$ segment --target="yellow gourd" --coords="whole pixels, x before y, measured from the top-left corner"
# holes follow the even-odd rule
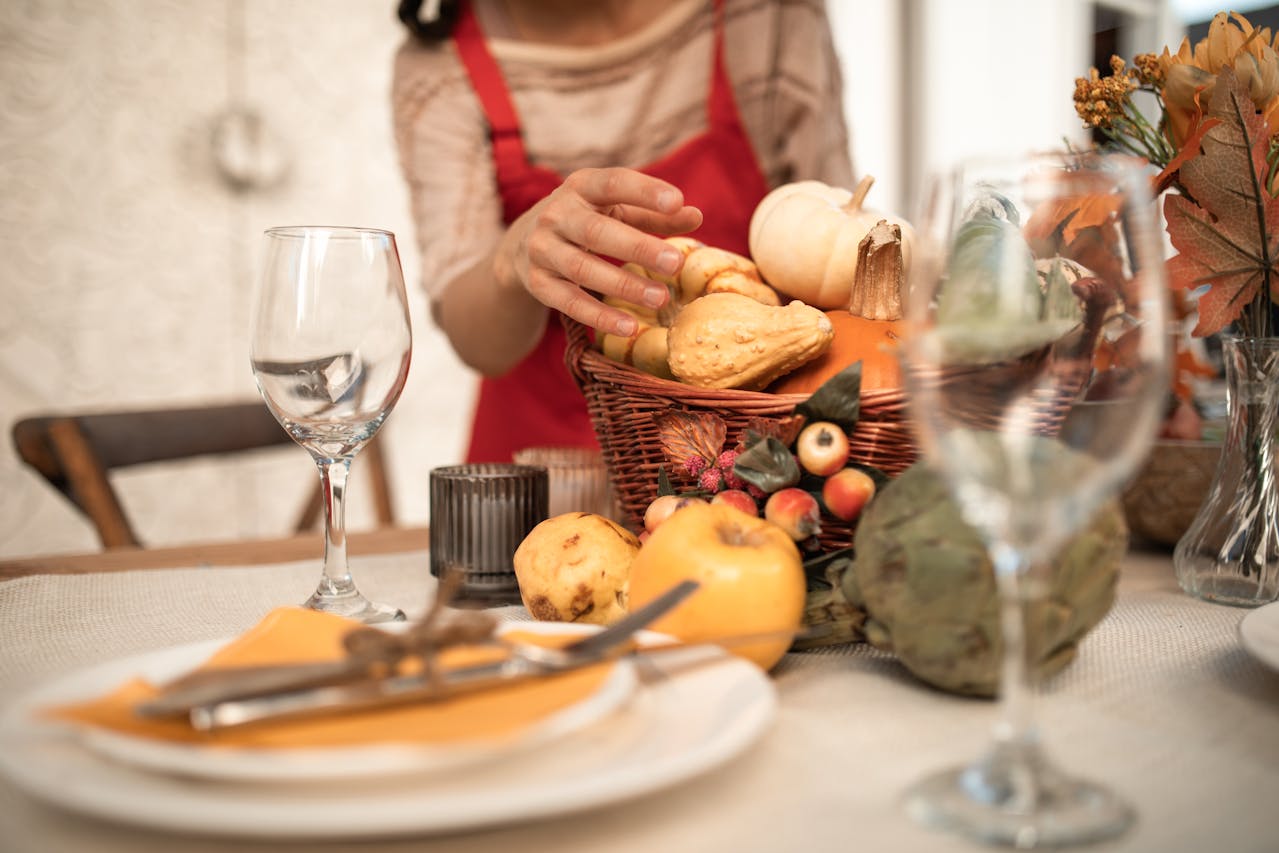
[[[636,333],[625,338],[605,333],[599,337],[599,348],[609,358],[660,378],[676,379],[668,364],[668,327],[687,305],[708,294],[717,293],[739,294],[766,306],[779,307],[781,300],[776,291],[763,282],[755,265],[750,259],[738,254],[706,245],[692,238],[672,237],[665,240],[684,255],[684,264],[676,277],[663,276],[636,264],[627,263],[623,269],[665,284],[672,294],[668,304],[659,310],[626,302],[611,296],[604,299],[605,303],[629,312],[638,322]]]
[[[883,220],[901,227],[903,262],[908,270],[913,232],[908,223],[880,212],[862,208],[874,179],[867,175],[853,192],[816,181],[804,181],[783,185],[770,192],[756,207],[750,225],[749,242],[751,254],[765,281],[780,293],[822,309],[847,308],[855,279],[859,245],[875,225]]]
[[[764,305],[739,293],[711,293],[694,300],[678,314],[668,333],[668,364],[673,374],[684,383],[704,388],[760,390],[778,377],[819,356],[829,348],[834,335],[831,322],[822,311],[798,301],[780,307]]]

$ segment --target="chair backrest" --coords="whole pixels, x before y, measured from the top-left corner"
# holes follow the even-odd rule
[[[186,408],[42,414],[21,419],[13,425],[12,436],[18,456],[56,488],[90,520],[105,548],[142,545],[108,476],[111,470],[135,465],[213,455],[220,456],[294,442],[261,401]],[[380,526],[394,526],[394,513],[383,455],[376,438],[361,451],[361,466],[370,472],[376,518]],[[323,500],[318,483],[294,526],[300,531],[312,528],[318,519]]]

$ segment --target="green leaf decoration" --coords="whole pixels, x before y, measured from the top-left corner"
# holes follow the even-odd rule
[[[857,361],[829,379],[805,401],[796,406],[796,412],[804,416],[809,423],[820,421],[833,422],[850,433],[860,418],[860,394],[862,363]]]
[[[743,480],[768,493],[794,485],[800,480],[801,473],[798,464],[790,450],[777,439],[770,436],[750,444],[737,458],[734,465],[734,473]]]
[[[657,490],[657,497],[676,494],[666,469],[663,465],[659,470]]]
[[[1080,312],[1071,292],[1070,283],[1064,276],[1055,281],[1048,279],[1041,288],[1040,271],[1010,203],[992,191],[972,204],[957,232],[948,266],[946,284],[937,298],[936,333],[947,359],[967,363],[985,363],[1015,359],[1043,347],[1065,334],[1079,322]]]
[[[1038,263],[1037,268],[1040,275],[1043,294],[1043,306],[1040,319],[1047,320],[1066,318],[1076,323],[1082,322],[1084,313],[1079,299],[1072,286],[1072,282],[1084,277],[1084,271],[1067,259],[1058,256]],[[1066,274],[1068,269],[1077,274],[1071,276]]]
[[[1043,299],[1034,258],[1018,226],[1013,222],[979,213],[961,225],[955,239],[948,271],[949,281],[938,297],[937,324],[1014,323],[1039,319]],[[1022,299],[1018,302],[1010,301],[1011,288],[1000,284],[1006,280],[1020,281]]]

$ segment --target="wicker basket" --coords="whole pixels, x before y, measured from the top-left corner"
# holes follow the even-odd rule
[[[667,464],[654,416],[671,410],[716,413],[727,426],[727,448],[735,444],[753,418],[780,419],[793,414],[794,407],[806,398],[802,395],[779,395],[761,392],[705,389],[658,378],[609,359],[593,347],[589,328],[564,317],[567,339],[566,362],[586,398],[589,413],[624,516],[622,521],[635,531],[641,530],[644,511],[656,495],[660,469]],[[863,393],[860,418],[850,437],[851,459],[895,476],[915,461],[917,453],[905,414],[905,393],[896,389]],[[851,544],[853,526],[824,516],[821,546],[827,550]]]
[[[1142,467],[1123,492],[1122,499],[1126,519],[1133,534],[1151,543],[1171,548],[1175,546],[1193,522],[1214,478],[1222,450],[1222,442],[1202,441],[1162,440],[1156,442]]]

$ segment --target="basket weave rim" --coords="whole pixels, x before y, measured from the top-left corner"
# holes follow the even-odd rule
[[[773,404],[779,407],[788,404],[793,407],[807,400],[810,394],[778,394],[766,391],[706,388],[651,375],[632,366],[613,360],[589,346],[587,327],[565,316],[563,320],[569,339],[569,347],[566,357],[571,369],[578,371],[590,367],[595,373],[600,370],[621,375],[632,387],[657,396],[678,399],[695,397],[708,402]],[[903,388],[863,390],[860,395],[862,409],[872,410],[904,403],[906,396]]]

